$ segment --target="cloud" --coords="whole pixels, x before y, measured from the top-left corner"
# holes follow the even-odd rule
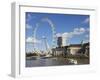
[[[63,35],[61,33],[57,33],[56,36],[57,37],[61,37]]]
[[[83,27],[79,28],[75,28],[72,33],[74,34],[72,35],[78,35],[82,34],[86,31],[85,28],[81,28]]]
[[[41,41],[37,39],[32,37],[28,37],[26,40],[27,43],[41,43]]]
[[[26,29],[32,29],[32,26],[28,24],[26,24]]]
[[[32,37],[28,37],[27,39],[26,37],[26,43],[27,43],[26,47],[26,51],[27,53],[32,52],[33,52],[34,47],[33,44],[37,44],[35,46],[39,44],[40,46],[41,42],[41,41]]]
[[[27,44],[26,47],[26,53],[33,52],[33,44]]]
[[[31,18],[31,16],[32,15],[28,14],[27,15],[26,21],[29,22]]]
[[[89,18],[87,18],[81,23],[88,23],[89,22]]]
[[[63,37],[68,38],[72,38],[73,36],[77,36],[85,33],[86,30],[85,29],[81,27],[82,28],[74,28],[74,30],[73,31],[68,33],[68,32],[63,33],[62,36]]]
[[[81,27],[82,28],[74,28],[72,32],[70,32],[58,33],[57,32],[56,37],[58,37],[62,36],[67,38],[71,38],[76,35],[80,35],[85,33],[86,31],[86,29]]]
[[[27,16],[26,21],[27,23],[31,21],[31,20],[36,18],[36,16],[32,14],[28,13]]]
[[[88,30],[82,27],[78,28],[74,28],[72,32],[57,33],[56,36],[57,37],[62,37],[67,40],[71,39],[72,37],[77,36],[78,36],[83,34]]]
[[[87,38],[89,38],[89,35],[87,34],[84,36]]]
[[[62,34],[62,37],[67,38],[72,38],[73,34],[72,32],[68,32],[70,33],[66,32]]]

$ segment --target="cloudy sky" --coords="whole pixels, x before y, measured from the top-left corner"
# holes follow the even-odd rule
[[[45,37],[50,48],[52,45],[52,30],[55,30],[51,27],[52,25],[55,29],[56,33],[56,37],[63,36],[65,39],[66,37],[66,42],[67,42],[66,45],[67,45],[67,43],[69,44],[76,44],[81,43],[82,39],[84,42],[88,42],[89,40],[89,15],[81,15],[77,14],[79,15],[69,14],[56,14],[44,13],[40,13],[26,12],[26,23],[25,21],[26,27],[26,51],[29,52],[33,50],[33,45],[34,43],[36,48],[37,46],[37,48],[42,50],[43,49],[45,48],[44,41],[43,37]],[[35,35],[37,36],[34,39],[33,34],[33,33],[35,29],[37,30],[36,31]],[[38,24],[38,28],[36,29],[36,27]],[[45,19],[45,21],[42,20]]]

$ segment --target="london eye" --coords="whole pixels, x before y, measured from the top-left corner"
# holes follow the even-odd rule
[[[45,36],[43,37],[44,43],[45,43],[45,48],[46,48],[46,51],[52,53],[52,50],[50,49],[55,48],[56,45],[56,30],[55,30],[55,26],[53,22],[48,17],[43,18],[39,22],[36,23],[36,27],[34,28],[34,30],[33,30],[33,36],[36,40],[37,37],[36,34],[37,34],[37,31],[39,27],[41,27],[41,25],[40,24],[42,24],[43,22],[45,22],[49,24],[49,26],[52,32],[52,40],[51,40],[51,44],[53,46],[49,47],[48,41],[47,41]],[[36,45],[33,43],[33,51],[37,52],[37,51],[39,51],[39,50],[37,50],[37,48]],[[34,41],[33,42],[34,42]]]

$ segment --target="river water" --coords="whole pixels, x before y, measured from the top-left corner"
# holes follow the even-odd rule
[[[55,57],[53,58],[46,58],[40,57],[42,58],[35,58],[35,57],[32,59],[26,59],[26,67],[34,67],[47,66],[53,66],[66,65],[76,65],[89,64],[89,59],[74,59],[60,58]]]

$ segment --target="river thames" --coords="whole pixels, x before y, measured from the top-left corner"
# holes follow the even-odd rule
[[[41,57],[39,58],[34,57],[31,59],[26,59],[26,67],[35,67],[48,66],[54,66],[67,65],[76,65],[89,64],[89,59],[87,58],[88,59],[85,58],[79,59],[65,58],[56,58],[58,57],[48,58]]]

